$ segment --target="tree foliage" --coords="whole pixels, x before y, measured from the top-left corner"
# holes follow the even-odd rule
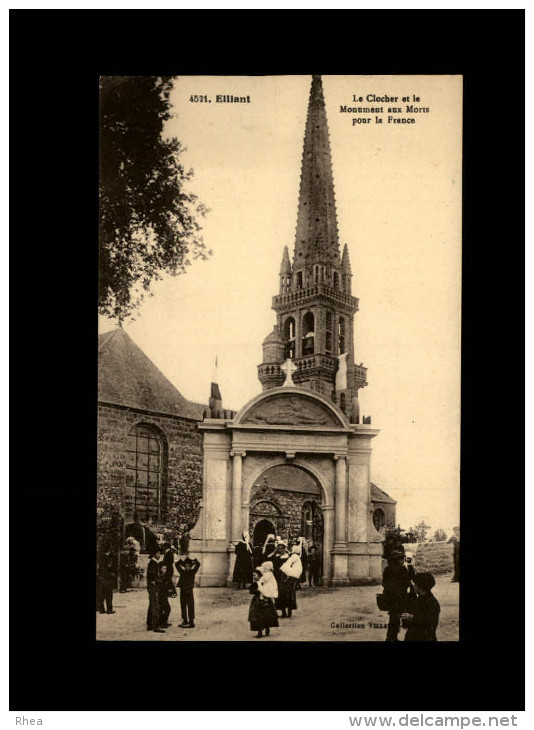
[[[421,522],[416,525],[415,528],[410,528],[410,531],[414,533],[417,542],[424,542],[426,538],[427,533],[430,528],[430,526],[425,523],[422,519]]]
[[[433,539],[437,542],[443,542],[447,539],[447,535],[445,531],[441,528],[438,528],[434,533]]]
[[[169,98],[175,76],[103,76],[100,80],[100,169],[99,312],[122,322],[140,303],[154,280],[161,279],[164,273],[175,275],[183,272],[194,258],[206,259],[210,254],[202,240],[198,219],[207,212],[193,194],[186,192],[186,184],[192,176],[192,170],[186,171],[180,161],[182,146],[177,138],[166,139],[163,135],[164,125],[172,116]]]

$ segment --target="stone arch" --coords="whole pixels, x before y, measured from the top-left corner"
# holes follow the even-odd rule
[[[247,455],[247,460],[253,460],[260,463],[253,464],[247,464],[248,469],[244,470],[243,479],[243,503],[250,507],[250,499],[252,490],[268,470],[276,466],[290,466],[298,468],[307,473],[314,479],[320,490],[323,503],[328,506],[333,504],[333,497],[332,490],[323,481],[317,469],[302,459],[297,458],[290,465],[283,454],[274,454],[266,459],[264,454],[260,460],[257,455],[251,453]]]
[[[250,498],[254,487],[260,482],[264,474],[270,469],[276,466],[290,466],[306,472],[316,483],[320,491],[319,507],[322,513],[323,521],[322,560],[323,576],[327,581],[330,574],[330,553],[333,546],[333,537],[332,526],[328,530],[327,523],[332,521],[327,517],[333,515],[334,493],[333,477],[334,473],[333,459],[325,455],[320,463],[314,464],[311,459],[305,457],[293,459],[290,464],[283,454],[256,454],[252,453],[247,454],[243,471],[243,529],[254,530],[257,523],[250,525],[251,509]],[[263,519],[269,519],[266,515]]]

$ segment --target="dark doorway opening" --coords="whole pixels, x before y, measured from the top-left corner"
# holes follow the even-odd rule
[[[275,534],[275,528],[272,522],[268,520],[260,520],[256,525],[254,529],[253,538],[253,542],[254,546],[260,546],[262,547],[269,534]]]

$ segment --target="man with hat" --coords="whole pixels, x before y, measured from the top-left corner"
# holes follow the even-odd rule
[[[179,560],[175,564],[179,574],[179,579],[177,585],[180,589],[180,599],[182,618],[181,628],[195,628],[194,620],[195,616],[194,603],[194,586],[195,576],[200,566],[198,559],[193,559],[186,557]]]
[[[411,585],[411,580],[409,571],[404,565],[404,559],[405,555],[403,550],[393,550],[389,553],[388,560],[388,564],[384,570],[382,583],[383,589],[383,595],[387,597],[390,608],[388,609],[389,619],[386,641],[398,641],[398,634],[400,627],[401,615],[405,609],[408,597],[408,590]]]

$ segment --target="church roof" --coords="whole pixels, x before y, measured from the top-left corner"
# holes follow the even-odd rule
[[[100,401],[149,411],[200,420],[198,404],[192,404],[182,395],[126,333],[121,327],[99,335],[98,352],[98,397]]]
[[[302,162],[297,225],[293,268],[314,263],[340,266],[340,255],[329,136],[321,76],[314,74],[312,82],[309,99]]]
[[[371,501],[396,504],[398,502],[393,499],[385,492],[376,485],[371,482]]]

